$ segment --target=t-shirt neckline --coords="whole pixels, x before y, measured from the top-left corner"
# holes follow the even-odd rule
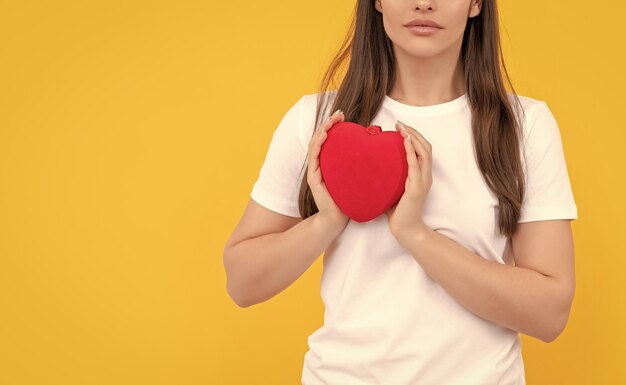
[[[468,105],[468,97],[466,92],[460,96],[452,100],[434,105],[420,106],[409,105],[398,101],[384,94],[383,105],[393,109],[411,114],[424,116],[429,115],[437,115],[457,110]]]

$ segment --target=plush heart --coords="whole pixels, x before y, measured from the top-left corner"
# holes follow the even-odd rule
[[[343,121],[334,124],[328,132],[319,154],[320,168],[323,180],[331,196],[339,208],[354,221],[366,222],[377,217],[395,205],[402,196],[408,172],[408,165],[402,135],[396,131],[382,131],[380,126],[371,125],[367,128],[357,123]]]

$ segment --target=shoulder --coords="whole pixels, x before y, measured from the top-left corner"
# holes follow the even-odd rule
[[[318,104],[326,105],[328,109],[332,107],[331,106],[337,94],[337,90],[328,90],[330,91],[320,92],[307,94],[303,94],[298,103],[302,104],[305,111],[315,110]]]
[[[323,111],[321,111],[321,121],[317,124],[321,124],[325,116],[330,115],[330,111],[337,93],[335,89],[329,91],[306,94],[302,95],[296,104],[300,113],[302,127],[301,130],[304,142],[307,143],[312,134],[315,129],[315,122],[317,113],[318,105],[323,106]]]
[[[516,113],[521,114],[523,120],[527,120],[539,111],[543,109],[547,108],[547,102],[539,99],[524,95],[516,94],[507,91],[507,95]]]
[[[551,131],[553,134],[555,130],[558,132],[558,125],[554,116],[546,101],[528,96],[507,92],[508,97],[510,98],[511,104],[519,118],[522,125],[522,129],[525,139],[535,130],[542,131],[546,134]]]
[[[308,122],[312,116],[314,117],[318,104],[331,104],[336,94],[336,91],[328,91],[322,92],[305,94],[301,95],[301,96],[292,107],[292,109],[297,110],[301,114],[304,121]]]
[[[321,93],[302,94],[298,97],[294,98],[289,104],[273,133],[272,146],[278,148],[292,148],[296,142],[300,145],[299,147],[302,151],[306,151],[314,130],[318,101],[328,99],[334,97],[334,91],[329,91]]]

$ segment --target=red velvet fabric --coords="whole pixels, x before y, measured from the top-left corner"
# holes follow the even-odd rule
[[[396,131],[382,131],[380,126],[372,125],[367,128],[359,124],[343,121],[334,124],[327,133],[327,137],[322,145],[319,160],[323,180],[331,196],[339,208],[354,221],[366,222],[379,216],[398,202],[403,193],[408,172],[408,165],[402,135]]]

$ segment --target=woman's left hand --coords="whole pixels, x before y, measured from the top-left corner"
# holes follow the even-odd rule
[[[398,121],[395,128],[400,132],[404,139],[404,145],[407,153],[408,175],[405,184],[405,190],[397,204],[385,212],[388,217],[390,229],[395,236],[398,232],[406,233],[413,233],[422,231],[428,228],[422,220],[422,211],[425,200],[432,184],[432,146],[417,130]]]

